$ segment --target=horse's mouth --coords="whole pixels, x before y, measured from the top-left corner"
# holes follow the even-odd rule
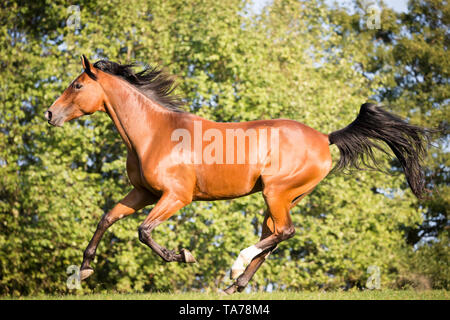
[[[56,119],[59,121],[55,121],[49,120],[47,121],[48,123],[49,124],[56,127],[62,127],[64,122],[63,119],[61,122],[61,119]]]

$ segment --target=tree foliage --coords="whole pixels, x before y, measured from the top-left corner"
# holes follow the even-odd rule
[[[0,7],[0,292],[6,294],[31,294],[39,292],[66,292],[67,266],[81,264],[82,254],[102,214],[107,211],[131,189],[125,170],[126,151],[109,118],[104,113],[82,118],[59,128],[49,128],[42,115],[63,89],[81,72],[80,55],[84,54],[92,60],[103,58],[115,61],[163,64],[180,79],[177,93],[186,98],[186,110],[216,121],[241,121],[275,118],[292,118],[328,134],[343,127],[355,118],[360,105],[370,99],[389,105],[392,111],[408,118],[414,123],[442,130],[427,161],[427,178],[431,192],[428,201],[419,203],[408,190],[404,176],[368,171],[355,172],[350,175],[330,175],[291,212],[297,233],[294,238],[282,243],[251,281],[251,289],[307,289],[364,287],[369,275],[368,266],[379,266],[382,286],[394,285],[399,277],[413,267],[432,279],[435,287],[448,288],[448,225],[447,210],[449,206],[448,175],[449,63],[447,54],[449,7],[446,2],[411,0],[406,13],[397,13],[381,5],[381,28],[370,31],[365,23],[367,16],[363,2],[355,1],[353,14],[337,5],[329,6],[322,1],[273,0],[259,13],[253,12],[250,1],[171,0],[79,1],[79,25],[72,23],[75,11],[64,1],[16,1],[4,1]],[[240,250],[255,243],[261,230],[264,206],[259,194],[235,200],[193,203],[155,230],[155,238],[168,248],[187,247],[194,253],[199,263],[191,265],[166,264],[137,240],[137,228],[148,208],[112,226],[105,235],[98,249],[94,276],[83,284],[83,291],[213,290],[228,284],[228,269]],[[437,243],[417,252],[415,248],[432,236]],[[399,164],[386,158],[386,169],[398,174]],[[421,268],[431,259],[440,260],[427,268]],[[334,160],[339,155],[332,146]]]

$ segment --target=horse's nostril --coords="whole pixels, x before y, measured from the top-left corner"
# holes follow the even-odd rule
[[[48,111],[46,111],[45,114],[45,118],[50,121],[52,117],[52,112]]]

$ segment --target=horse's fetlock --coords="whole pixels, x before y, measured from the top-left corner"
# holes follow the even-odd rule
[[[96,248],[87,248],[84,252],[83,258],[86,259],[93,259],[95,255],[96,251]]]
[[[245,288],[247,286],[248,282],[248,280],[242,275],[238,277],[235,283],[238,287],[239,288]]]

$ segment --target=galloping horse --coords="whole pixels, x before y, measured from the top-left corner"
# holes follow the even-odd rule
[[[182,110],[180,99],[172,94],[175,79],[159,68],[147,67],[141,72],[133,72],[133,65],[123,65],[109,61],[101,60],[92,65],[83,54],[82,61],[84,71],[69,86],[44,114],[50,125],[61,126],[66,122],[99,111],[106,112],[114,123],[127,148],[128,154],[126,166],[129,179],[134,188],[110,211],[103,215],[92,238],[84,252],[80,275],[82,281],[94,272],[90,265],[103,234],[113,223],[149,205],[156,204],[138,229],[139,239],[167,262],[195,262],[193,255],[184,248],[179,253],[165,248],[154,241],[151,235],[152,230],[192,201],[207,200],[232,199],[261,191],[267,206],[260,241],[254,245],[241,251],[231,269],[231,277],[237,280],[224,291],[230,294],[244,289],[253,275],[279,243],[292,237],[295,231],[290,215],[290,209],[313,190],[320,181],[325,178],[332,168],[330,145],[335,144],[341,153],[335,170],[353,167],[360,169],[362,165],[377,164],[372,150],[377,149],[388,152],[377,140],[387,144],[400,162],[412,192],[420,199],[425,191],[424,175],[421,164],[429,139],[429,130],[411,124],[373,104],[363,103],[356,119],[345,128],[326,135],[298,122],[284,119],[254,121],[237,123],[220,123],[207,120]],[[196,136],[200,129],[206,133],[200,139]],[[204,147],[198,139],[212,142]],[[225,135],[228,139],[225,145],[219,139]],[[194,142],[185,136],[194,135]]]

